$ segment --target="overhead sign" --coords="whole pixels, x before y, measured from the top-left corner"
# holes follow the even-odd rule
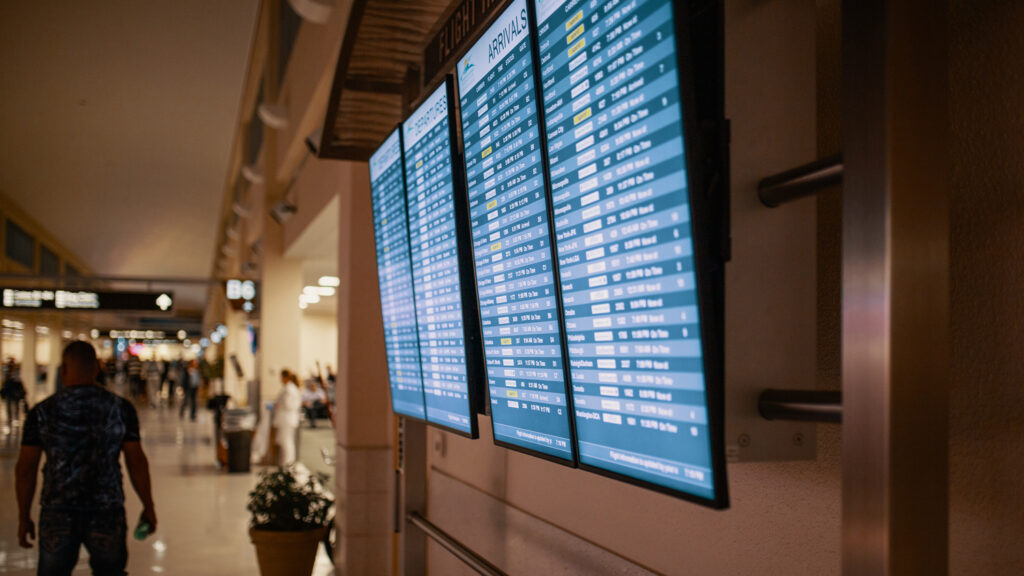
[[[110,292],[45,288],[2,288],[2,309],[93,311],[126,311],[167,312],[173,310],[173,292]]]
[[[256,296],[256,284],[251,280],[247,280],[231,279],[226,281],[226,296],[228,300],[253,300]]]
[[[435,37],[427,45],[424,58],[424,78],[428,86],[443,71],[447,69],[450,62],[473,38],[474,32],[478,31],[491,14],[505,4],[505,0],[464,0],[447,18]]]

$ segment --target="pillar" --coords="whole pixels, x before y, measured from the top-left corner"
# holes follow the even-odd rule
[[[229,394],[238,402],[247,403],[247,382],[258,378],[254,371],[254,360],[247,327],[247,314],[229,308],[226,313],[225,324],[228,333],[223,342],[225,365],[225,393]],[[239,378],[231,359],[234,355],[244,374]]]
[[[379,302],[371,199],[367,164],[351,164],[350,186],[343,186],[340,194],[338,320],[338,361],[335,416],[336,422],[336,490],[339,530],[338,552],[336,557],[338,573],[353,575],[385,575],[391,573],[392,493],[394,482],[391,443],[393,420],[390,407],[382,322]]]
[[[842,346],[843,416],[842,437],[842,568],[844,576],[909,575],[943,576],[948,573],[948,541],[950,297],[949,252],[949,180],[952,173],[947,150],[949,125],[948,10],[922,0],[902,2],[863,1],[843,3],[843,151],[845,168],[843,189]]]
[[[46,394],[51,394],[57,391],[57,381],[59,368],[62,362],[62,356],[64,344],[62,338],[63,324],[60,320],[50,323],[50,329],[46,337],[49,348],[49,356],[47,364]]]
[[[298,307],[298,299],[303,287],[303,269],[301,261],[287,259],[284,254],[283,227],[268,215],[265,219],[262,247],[263,254],[261,274],[259,365],[261,371],[259,375],[262,402],[265,403],[276,396],[281,387],[279,377],[280,371],[284,368],[294,371],[299,369],[301,311]]]
[[[23,335],[22,344],[21,378],[27,393],[28,397],[32,399],[30,402],[34,405],[36,401],[42,399],[46,394],[36,388],[36,347],[37,343],[36,332],[36,324],[24,320],[22,334]]]

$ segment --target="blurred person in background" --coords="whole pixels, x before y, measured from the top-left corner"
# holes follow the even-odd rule
[[[328,400],[326,392],[321,386],[316,379],[309,379],[306,384],[306,388],[302,391],[301,398],[303,411],[310,423],[310,428],[316,428],[316,419],[319,417],[327,417],[327,404]]]
[[[295,462],[297,449],[296,442],[299,426],[301,422],[302,401],[297,378],[289,369],[282,369],[281,374],[282,389],[274,403],[273,414],[273,424],[276,432],[275,441],[279,448],[279,465],[287,466]]]
[[[6,375],[0,388],[0,394],[6,405],[9,426],[13,424],[20,419],[20,410],[23,403],[27,406],[27,392],[20,378],[19,370],[13,359],[7,361],[5,368]]]
[[[134,354],[130,354],[125,364],[125,368],[128,379],[130,397],[134,400],[139,400],[142,394],[142,373],[143,369],[141,360]]]
[[[156,361],[152,361],[147,363],[145,371],[146,383],[146,395],[152,408],[157,408],[160,403],[160,395],[163,370],[160,362]]]
[[[197,360],[192,360],[189,364],[185,374],[181,381],[181,385],[184,393],[184,397],[179,412],[179,419],[183,419],[187,408],[190,413],[190,421],[196,421],[196,410],[198,390],[201,384],[201,376],[199,368],[199,364]]]

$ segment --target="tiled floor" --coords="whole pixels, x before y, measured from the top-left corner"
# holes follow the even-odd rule
[[[238,575],[258,574],[255,554],[247,533],[248,514],[246,507],[248,493],[254,484],[257,474],[232,474],[218,471],[214,456],[212,419],[210,412],[202,411],[197,422],[179,421],[176,410],[164,409],[140,409],[144,448],[149,456],[159,523],[158,531],[141,543],[129,537],[129,574]],[[9,426],[5,409],[0,407],[0,504],[0,574],[25,575],[35,574],[36,549],[24,550],[17,545],[17,512],[14,487],[14,465],[18,448],[18,428]],[[313,469],[330,470],[322,461],[319,448],[333,449],[333,434],[328,426],[313,430],[304,427],[300,458]],[[126,506],[130,527],[134,526],[141,509],[138,500],[125,477]],[[314,572],[315,576],[333,575],[333,568],[321,547]],[[75,574],[89,574],[84,549]],[[38,520],[38,497],[34,517]]]

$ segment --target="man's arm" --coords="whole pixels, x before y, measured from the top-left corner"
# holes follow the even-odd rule
[[[152,525],[154,533],[157,525],[157,519],[151,491],[151,483],[148,460],[139,442],[124,442],[123,447],[127,471],[131,482],[143,505],[142,515]]]
[[[42,450],[40,446],[22,446],[20,450],[16,465],[16,490],[19,514],[19,524],[18,533],[19,545],[24,548],[31,548],[30,538],[35,539],[35,526],[31,518],[31,510],[36,488],[38,469],[41,458]]]

